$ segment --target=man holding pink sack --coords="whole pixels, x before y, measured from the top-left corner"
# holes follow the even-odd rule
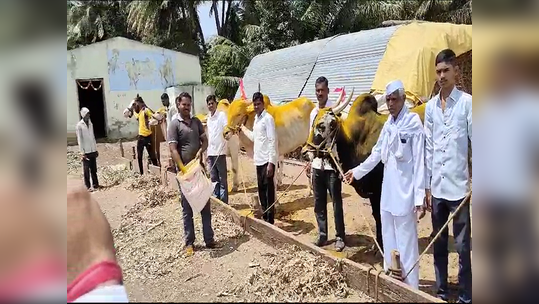
[[[189,93],[183,91],[175,100],[179,112],[172,118],[168,129],[167,136],[172,158],[179,167],[178,173],[183,165],[188,165],[194,158],[199,159],[208,146],[208,141],[201,122],[198,118],[191,116],[191,109],[192,99]],[[181,195],[181,203],[183,211],[183,218],[186,256],[191,256],[194,252],[194,248],[195,234],[193,218],[193,209],[184,195]],[[211,224],[211,207],[209,201],[202,210],[201,213],[203,229],[203,237],[207,248],[215,248],[214,233]]]

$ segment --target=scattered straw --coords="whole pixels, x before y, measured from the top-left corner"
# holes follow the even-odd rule
[[[68,149],[67,154],[67,171],[68,175],[71,174],[82,174],[82,163],[80,153],[73,151],[69,151]]]
[[[319,300],[323,298],[333,297],[339,299],[346,298],[351,292],[344,277],[339,271],[317,256],[302,250],[295,246],[286,246],[279,250],[278,254],[273,254],[269,257],[270,261],[267,266],[262,267],[257,267],[244,285],[239,285],[234,290],[223,293],[225,295],[232,295],[257,302],[306,302]]]

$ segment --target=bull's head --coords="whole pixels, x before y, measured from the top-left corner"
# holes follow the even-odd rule
[[[330,145],[336,135],[336,133],[339,128],[341,123],[340,116],[341,112],[346,108],[351,101],[354,93],[354,88],[345,102],[339,103],[342,98],[342,93],[335,106],[322,109],[319,111],[313,123],[313,127],[306,146],[302,150],[303,157],[311,160],[314,156],[313,152],[313,148],[318,151],[322,149],[331,148]]]
[[[227,118],[228,122],[227,126],[223,129],[223,135],[226,140],[229,140],[233,135],[237,133],[240,126],[244,124],[249,114],[253,111],[252,102],[244,99],[235,99],[230,105],[228,109],[228,113]]]
[[[135,100],[132,100],[128,107],[124,110],[123,114],[125,118],[131,118],[133,116],[133,112],[135,109]]]

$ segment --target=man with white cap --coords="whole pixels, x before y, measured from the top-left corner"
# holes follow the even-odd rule
[[[84,107],[79,111],[82,118],[77,124],[76,129],[77,139],[83,164],[84,180],[86,187],[91,191],[100,187],[99,186],[97,175],[97,166],[96,159],[98,155],[96,142],[94,134],[93,125],[90,119],[90,112],[88,108]],[[90,175],[91,177],[92,183],[90,183]]]
[[[396,249],[400,255],[403,276],[408,273],[415,263],[419,256],[417,227],[417,221],[425,215],[425,179],[424,156],[425,139],[422,122],[416,113],[410,113],[405,104],[405,93],[403,84],[399,79],[389,83],[386,87],[386,100],[390,114],[372,151],[371,155],[361,164],[345,174],[346,182],[350,183],[355,179],[359,180],[373,169],[381,160],[384,165],[384,174],[381,201],[381,213],[384,259],[384,267],[386,271],[391,263],[391,252]],[[419,289],[419,270],[416,266],[404,281],[414,288]]]

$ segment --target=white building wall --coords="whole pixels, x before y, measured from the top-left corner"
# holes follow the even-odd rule
[[[106,113],[107,135],[110,139],[136,137],[138,126],[135,119],[125,119],[122,112],[138,94],[142,97],[150,108],[157,110],[161,105],[160,97],[168,86],[180,84],[201,84],[201,69],[198,57],[144,44],[124,38],[118,37],[70,51],[67,56],[68,67],[67,72],[67,124],[68,138],[70,133],[74,132],[76,123],[80,119],[78,112],[79,106],[76,79],[103,78],[103,84]]]

